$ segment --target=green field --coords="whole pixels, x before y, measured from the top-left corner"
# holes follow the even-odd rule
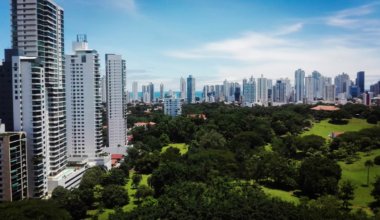
[[[352,202],[354,208],[363,208],[367,211],[370,212],[368,207],[369,203],[373,201],[373,197],[370,194],[373,188],[372,184],[374,181],[376,176],[380,176],[380,166],[375,165],[374,167],[370,168],[370,187],[365,186],[367,183],[367,169],[364,165],[366,160],[373,160],[375,157],[380,155],[380,149],[372,151],[370,155],[368,155],[365,153],[359,153],[361,159],[352,164],[347,164],[343,162],[338,162],[342,169],[342,180],[349,180],[353,182],[356,187],[355,194],[355,198]]]
[[[354,131],[358,131],[365,128],[369,128],[374,126],[375,125],[367,124],[366,120],[354,118],[348,120],[349,122],[348,124],[344,125],[337,125],[328,123],[329,119],[323,120],[318,123],[314,123],[312,128],[308,131],[305,132],[301,134],[302,136],[307,135],[312,135],[312,134],[320,136],[327,139],[331,133],[332,132],[341,132]]]
[[[133,175],[133,172],[130,173],[130,178],[125,186],[125,188],[128,192],[129,198],[130,199],[129,204],[128,204],[123,207],[123,211],[130,211],[134,209],[134,208],[138,206],[135,204],[135,200],[134,196],[136,192],[136,189],[132,188],[132,181],[131,179]],[[104,209],[104,212],[100,213],[98,217],[99,220],[107,220],[110,213],[112,213],[115,211],[112,209]],[[141,179],[140,185],[148,185],[148,183],[147,181],[150,175],[144,175],[143,173],[142,177],[142,181]],[[91,216],[95,215],[99,211],[97,210],[89,210],[87,214]]]
[[[182,155],[187,153],[188,151],[188,145],[187,145],[183,143],[171,143],[173,144],[169,144],[169,145],[164,147],[161,149],[161,153],[165,152],[169,147],[171,147],[176,148],[180,150],[180,154]]]
[[[265,194],[266,194],[271,197],[275,197],[285,201],[290,202],[295,204],[299,204],[299,198],[294,196],[292,192],[284,191],[285,190],[274,189],[268,188],[263,186],[261,187]]]

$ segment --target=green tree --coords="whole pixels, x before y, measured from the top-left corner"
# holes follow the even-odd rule
[[[106,208],[110,208],[121,207],[127,204],[128,204],[129,200],[128,193],[122,186],[114,185],[108,185],[106,186],[105,186],[103,191],[102,200]]]
[[[341,199],[343,203],[342,205],[344,210],[350,210],[349,206],[351,205],[349,201],[354,199],[354,194],[355,186],[351,181],[347,180],[346,180],[341,183],[339,191],[339,199]]]
[[[108,173],[103,179],[103,185],[125,185],[127,176],[125,176],[125,172],[122,170],[118,168],[112,168]]]
[[[226,139],[221,134],[214,130],[212,130],[208,132],[204,132],[204,133],[200,135],[198,144],[200,145],[198,146],[206,149],[224,149],[226,144]]]
[[[0,203],[0,215],[1,219],[8,220],[26,220],[45,219],[68,220],[72,219],[69,213],[64,209],[59,207],[57,203],[46,200],[35,200],[29,199],[31,200],[25,200],[12,202]]]
[[[139,199],[144,199],[149,196],[153,196],[154,193],[152,189],[149,187],[145,185],[140,185],[137,189],[135,194],[135,198],[139,201],[141,200]]]
[[[140,174],[134,174],[132,177],[132,186],[135,188],[137,188],[140,183],[142,179],[142,175]]]
[[[52,196],[51,198],[55,201],[62,207],[66,205],[67,204],[67,200],[70,194],[70,191],[67,189],[61,186],[57,186],[52,192]]]
[[[85,172],[81,180],[79,188],[84,189],[93,189],[94,186],[102,183],[105,172],[101,167],[97,166],[95,167],[93,167],[85,171]]]
[[[338,183],[341,177],[341,173],[342,171],[340,167],[336,162],[329,159],[318,156],[307,158],[302,162],[300,169],[299,180],[299,185],[302,189],[303,193],[310,197],[316,197],[327,194],[331,194],[335,195],[338,191]]]
[[[160,139],[159,137],[161,144],[164,146],[168,146],[166,145],[170,144],[170,140],[169,136],[165,133],[163,133],[162,135],[161,133]]]
[[[374,184],[373,185],[374,187],[371,193],[371,194],[374,198],[376,202],[375,201],[375,206],[380,206],[380,176],[377,176]]]
[[[370,168],[374,166],[374,162],[372,160],[368,160],[364,162],[366,163],[364,164],[367,169],[367,186],[369,186],[370,169]]]

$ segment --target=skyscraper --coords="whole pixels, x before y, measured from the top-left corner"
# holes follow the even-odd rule
[[[162,82],[160,85],[160,99],[162,100],[164,97],[164,85]]]
[[[323,94],[323,81],[321,73],[317,72],[319,71],[314,71],[312,72],[313,86],[313,93],[314,97],[312,98],[322,98]]]
[[[106,103],[107,101],[107,96],[106,81],[106,77],[104,74],[101,78],[101,91],[102,103]]]
[[[150,98],[149,98],[151,103],[155,102],[154,95],[154,85],[151,81],[148,86],[148,90]]]
[[[349,98],[350,94],[349,93],[349,89],[351,85],[352,84],[348,74],[344,73],[341,74],[336,76],[334,80],[335,88],[336,86],[336,95],[341,97],[348,98]]]
[[[0,179],[2,180],[0,186],[0,201],[15,201],[25,199],[29,197],[28,186],[28,178],[27,171],[28,173],[27,154],[27,144],[26,136],[24,132],[5,132],[4,123],[3,125],[0,119],[0,156],[1,160],[0,167]]]
[[[299,69],[295,71],[295,102],[302,102],[305,94],[305,72],[301,69]]]
[[[262,103],[260,104],[266,106],[268,105],[268,84],[267,79],[263,77],[263,75],[262,74],[260,78],[257,78],[257,88],[256,99],[258,103]]]
[[[14,74],[28,74],[29,76],[16,75],[19,77],[26,77],[19,86],[24,87],[23,91],[29,91],[21,97],[23,101],[15,104],[19,106],[22,105],[25,115],[19,114],[20,118],[13,118],[17,125],[15,129],[26,131],[28,139],[32,146],[28,146],[31,158],[39,163],[31,164],[30,168],[30,194],[34,197],[41,197],[47,194],[47,188],[46,177],[58,175],[66,166],[67,161],[66,156],[66,125],[65,102],[65,83],[63,67],[64,41],[64,14],[63,9],[52,0],[29,0],[26,2],[23,0],[11,0],[12,24],[12,48],[22,50],[25,56],[13,61],[13,64],[23,65],[22,73],[15,70]],[[29,93],[35,89],[39,97],[39,101],[31,102],[38,96],[33,93],[33,96]],[[37,130],[32,128],[39,123],[41,123]],[[39,109],[40,116],[36,118],[37,110],[34,109]],[[31,82],[34,84],[33,90],[29,87]],[[48,135],[44,133],[44,129],[48,131]],[[38,85],[33,83],[40,80]],[[49,126],[42,125],[47,122]],[[20,113],[20,107],[16,109]],[[29,108],[30,112],[24,111]],[[16,110],[14,107],[14,115]],[[39,129],[39,133],[35,132]],[[20,95],[15,95],[15,98]]]
[[[109,54],[105,54],[106,65],[107,87],[107,100],[108,132],[108,141],[109,139],[108,147],[105,151],[113,153],[125,153],[126,151],[125,147],[127,143],[126,134],[127,129],[126,124],[126,114],[125,107],[126,109],[125,96],[126,70],[126,64],[121,55]]]
[[[359,87],[359,94],[364,93],[365,91],[365,73],[364,71],[361,71],[357,72],[356,85],[357,86]]]
[[[190,103],[195,103],[195,78],[192,77],[192,75],[189,75],[188,79],[187,77],[187,102]]]
[[[273,87],[273,102],[280,103],[287,103],[287,98],[288,100],[287,93],[287,84],[285,80],[279,79],[281,80],[276,80],[276,82],[274,86]]]
[[[256,84],[255,80],[252,75],[249,79],[250,80],[244,79],[243,82],[243,102],[244,104],[251,103],[255,103],[256,101]]]
[[[137,101],[138,99],[138,82],[136,81],[134,81],[132,85],[133,101]]]
[[[314,82],[315,82],[315,80],[312,76],[308,76],[306,77],[305,78],[305,94],[306,102],[309,104],[313,102],[314,100],[315,95],[314,92],[316,91],[314,87],[315,86],[316,86]]]
[[[186,91],[186,80],[182,77],[181,76],[180,83],[180,98],[182,99],[186,99],[187,96]]]
[[[92,50],[88,48],[87,39],[85,35],[77,35],[77,42],[73,42],[73,55],[66,55],[65,69],[66,79],[66,93],[67,133],[67,140],[68,156],[75,158],[97,158],[102,151],[103,144],[102,137],[102,102],[100,94],[100,70],[99,55],[96,50]]]

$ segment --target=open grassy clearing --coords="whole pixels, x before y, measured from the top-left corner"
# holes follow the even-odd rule
[[[127,184],[124,186],[127,191],[128,191],[129,199],[129,204],[125,205],[122,209],[124,210],[122,211],[129,211],[133,210],[133,209],[138,206],[135,203],[136,200],[135,200],[134,196],[136,192],[136,189],[132,187],[132,180],[133,172],[131,172],[130,175],[130,177]],[[99,220],[107,220],[109,216],[109,214],[114,213],[114,210],[112,209],[104,209],[104,213],[103,211],[98,217]],[[143,174],[142,177],[142,179],[139,185],[148,185],[148,181],[147,181],[150,175],[150,174],[147,175]],[[88,213],[88,215],[93,216],[99,211],[97,210],[89,210]]]
[[[299,204],[299,198],[293,195],[293,192],[290,191],[290,192],[282,190],[277,189],[273,189],[262,186],[263,187],[261,187],[265,194],[266,194],[271,197],[275,197],[280,199],[284,201],[290,202],[295,204]]]
[[[328,139],[331,132],[340,132],[357,131],[361,130],[361,129],[373,127],[374,125],[367,123],[366,120],[362,119],[353,118],[348,120],[348,124],[344,125],[337,125],[329,123],[329,119],[323,120],[318,123],[314,123],[312,128],[308,131],[305,132],[301,134],[303,136],[308,135],[312,135],[312,134],[320,136],[326,139]]]
[[[352,164],[347,164],[343,162],[338,162],[342,169],[342,180],[349,180],[353,182],[356,186],[355,193],[355,198],[352,202],[354,209],[362,208],[368,212],[370,212],[368,206],[370,202],[374,201],[373,197],[370,194],[373,188],[372,183],[374,183],[376,176],[380,176],[380,166],[375,165],[374,167],[370,168],[370,186],[365,186],[367,183],[367,169],[364,165],[366,160],[373,160],[375,157],[380,155],[380,149],[371,151],[369,155],[361,152],[359,153],[360,159]]]
[[[180,154],[182,155],[187,153],[189,148],[188,145],[187,145],[184,143],[173,143],[169,144],[170,145],[164,147],[161,149],[161,153],[165,152],[165,151],[170,147],[176,148],[180,150]]]

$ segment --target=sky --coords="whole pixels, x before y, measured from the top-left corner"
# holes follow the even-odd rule
[[[127,90],[131,90],[132,81],[138,81],[139,86],[153,82],[158,90],[160,82],[164,83],[166,89],[178,90],[180,77],[186,77],[191,74],[195,77],[197,90],[201,90],[204,84],[221,84],[225,79],[241,82],[243,78],[263,76],[270,79],[287,78],[294,80],[294,71],[299,68],[304,69],[308,76],[314,69],[326,76],[332,77],[343,72],[348,73],[354,81],[357,71],[366,70],[366,87],[380,79],[380,0],[282,0],[109,0],[55,0],[65,9],[65,53],[71,54],[71,42],[76,39],[76,34],[86,34],[91,49],[96,49],[101,55],[104,64],[104,53],[122,54],[127,63]],[[10,0],[0,0],[0,50],[10,47]],[[0,53],[0,59],[4,54]]]

